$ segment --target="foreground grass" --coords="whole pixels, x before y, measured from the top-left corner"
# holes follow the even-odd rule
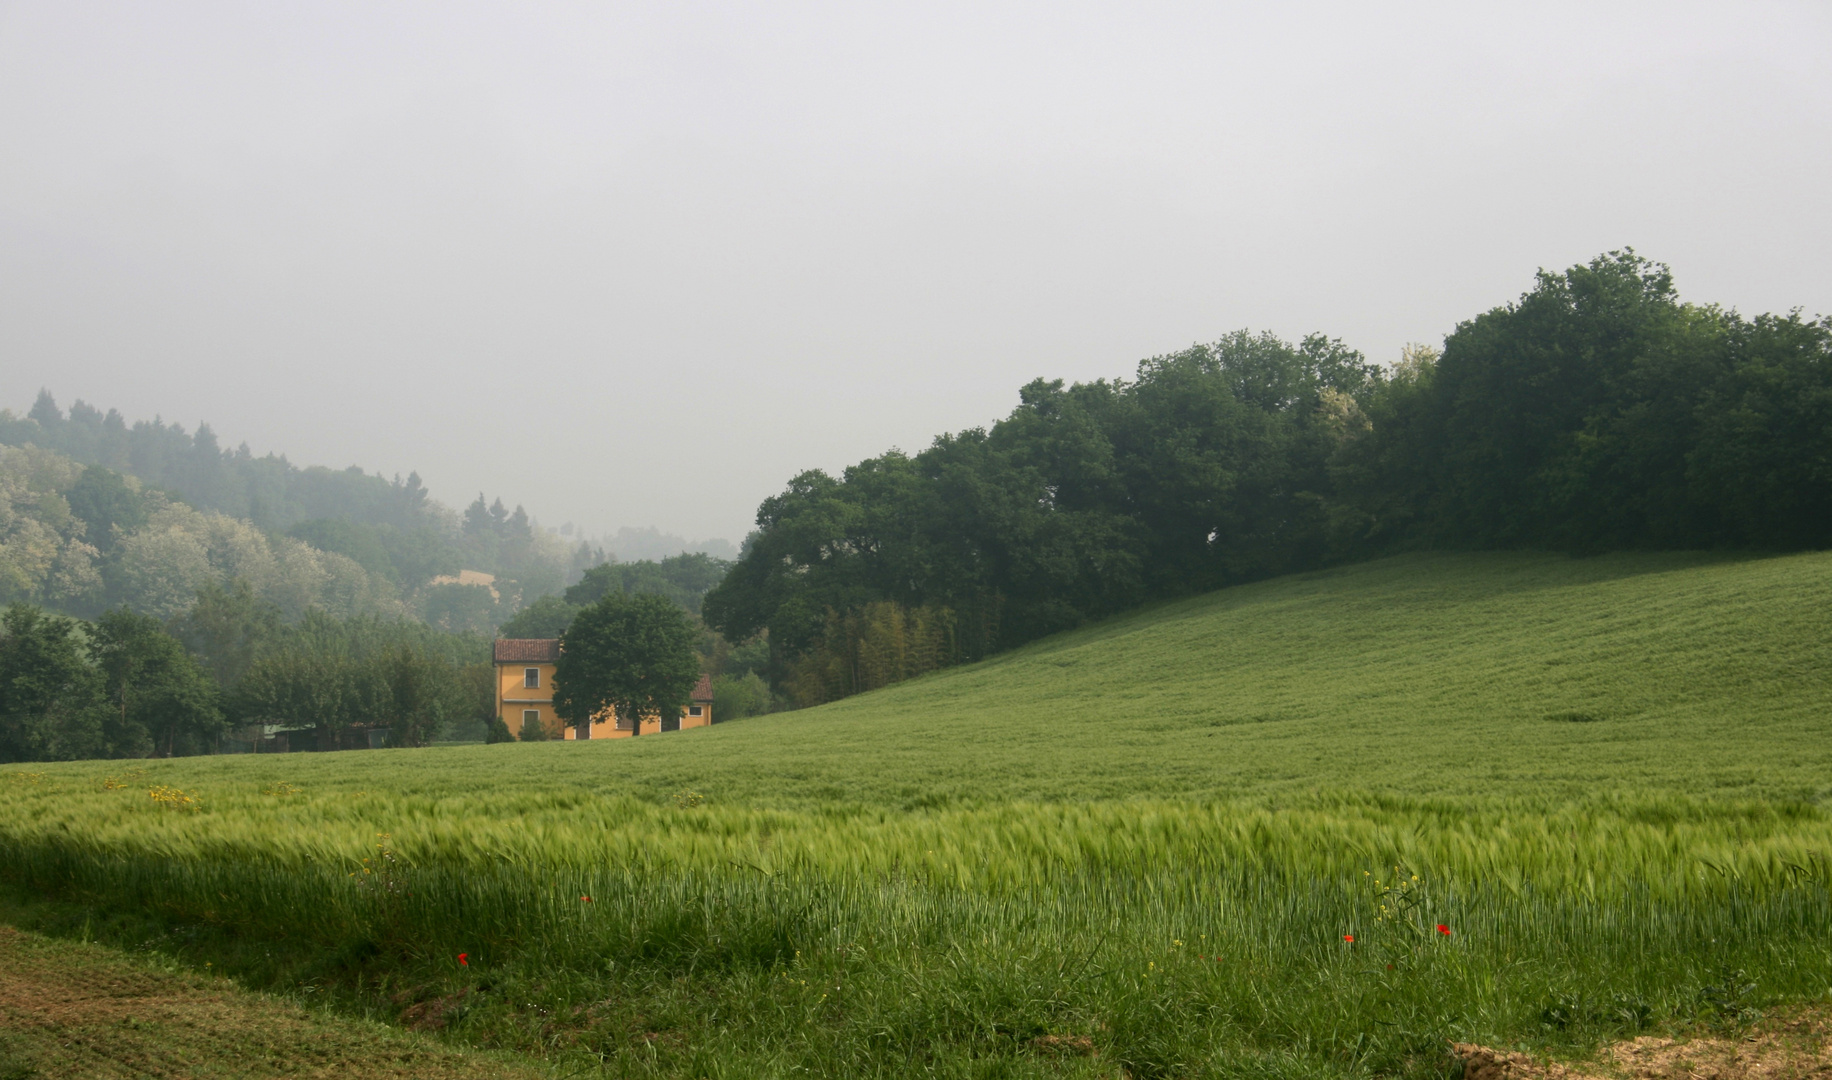
[[[1041,643],[1013,655],[818,710],[639,741],[377,753],[46,767],[0,776],[0,853],[20,898],[52,898],[20,916],[223,964],[257,984],[314,989],[361,1013],[443,1026],[456,1036],[624,1076],[1336,1076],[1451,1073],[1450,1039],[1582,1053],[1601,1040],[1650,1028],[1741,1025],[1769,1006],[1832,994],[1832,900],[1828,896],[1832,557],[1717,562],[1680,557],[1589,560],[1472,556],[1405,559],[1223,592]],[[164,785],[201,798],[201,811],[148,795]]]

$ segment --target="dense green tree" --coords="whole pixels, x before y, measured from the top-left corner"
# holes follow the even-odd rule
[[[491,742],[492,725],[503,724],[497,712],[497,675],[495,665],[487,658],[456,662],[455,669],[456,696],[459,704],[446,731],[446,737],[467,741],[481,737]]]
[[[340,518],[320,518],[297,523],[286,534],[304,541],[317,549],[343,555],[351,559],[370,572],[400,585],[402,576],[395,566],[383,538],[383,527],[375,525],[355,522]]]
[[[372,705],[365,711],[370,722],[388,725],[390,746],[417,747],[428,745],[449,720],[463,714],[466,695],[450,663],[433,652],[410,642],[385,647],[370,656],[364,673]]]
[[[1426,418],[1433,444],[1435,503],[1427,511],[1439,542],[1496,546],[1536,544],[1585,549],[1681,542],[1691,533],[1685,478],[1686,447],[1696,439],[1697,406],[1721,373],[1724,315],[1711,309],[1692,309],[1678,303],[1669,270],[1623,251],[1558,274],[1541,271],[1534,289],[1516,302],[1462,323],[1446,340],[1433,385],[1434,408]]]
[[[773,696],[767,683],[754,671],[740,676],[718,676],[712,680],[713,704],[713,718],[717,723],[768,713],[773,705]]]
[[[498,629],[499,636],[504,638],[543,639],[560,637],[571,624],[581,608],[557,596],[549,595],[538,599],[503,623]]]
[[[456,574],[463,566],[466,555],[448,532],[432,521],[422,521],[402,528],[384,524],[378,527],[379,536],[387,551],[389,561],[400,584],[406,588],[419,588],[436,576]]]
[[[406,620],[363,617],[340,620],[321,612],[311,612],[296,624],[285,627],[262,645],[233,697],[236,713],[249,720],[315,730],[321,748],[341,747],[351,726],[390,728],[392,746],[419,746],[431,741],[452,724],[474,724],[495,713],[493,677],[487,658],[487,640],[479,636],[445,634],[423,624]]]
[[[582,608],[613,592],[660,595],[672,600],[691,613],[699,615],[703,596],[720,582],[730,567],[728,562],[703,553],[683,553],[656,561],[606,562],[585,570],[580,581],[565,590],[564,600],[576,608]]]
[[[214,752],[224,722],[216,681],[156,619],[123,609],[106,612],[94,623],[89,642],[89,653],[104,680],[112,723],[106,725],[107,741],[120,752],[137,754],[148,751],[161,757]]]
[[[18,762],[78,759],[131,751],[140,747],[110,745],[107,735],[109,716],[102,673],[89,660],[81,642],[79,626],[74,620],[50,614],[32,606],[15,603],[0,618],[0,762]]]
[[[1316,563],[1328,549],[1329,464],[1337,444],[1324,401],[1358,403],[1380,384],[1377,370],[1336,341],[1314,336],[1293,347],[1267,335],[1240,334],[1141,364],[1136,380],[1072,386],[1038,379],[1021,390],[1019,409],[991,429],[945,436],[914,458],[895,452],[854,465],[838,478],[806,472],[759,508],[758,526],[741,560],[704,602],[708,622],[734,641],[767,629],[776,654],[771,674],[785,680],[792,663],[828,637],[832,619],[882,601],[951,611],[959,657],[969,659],[1135,605],[1143,599],[1247,580]]]
[[[1428,528],[1427,510],[1432,501],[1432,476],[1435,466],[1428,416],[1433,408],[1439,350],[1414,343],[1405,347],[1399,362],[1361,399],[1325,398],[1325,427],[1334,445],[1327,464],[1331,495],[1325,506],[1331,560],[1345,560],[1397,550],[1422,543]]]
[[[390,523],[368,523],[341,518],[320,518],[297,523],[287,533],[319,550],[344,555],[375,576],[403,589],[420,588],[435,576],[456,574],[461,568],[466,553],[434,524],[424,522],[401,526]]]
[[[563,637],[554,680],[554,709],[561,719],[578,728],[580,738],[588,737],[591,718],[609,710],[636,735],[640,733],[640,718],[647,715],[676,716],[686,707],[700,671],[695,628],[683,609],[658,595],[609,593],[580,612]]]
[[[447,633],[460,634],[489,634],[498,617],[499,601],[487,586],[449,582],[432,586],[422,594],[420,605],[421,616],[428,625]]]
[[[86,523],[84,539],[103,553],[110,552],[119,537],[146,524],[148,516],[148,498],[131,487],[121,474],[98,465],[87,466],[77,482],[65,495],[71,511]]]
[[[907,608],[891,601],[878,601],[843,615],[830,611],[820,640],[794,663],[783,687],[795,704],[805,707],[881,687],[955,663],[959,656],[952,610],[934,607]]]
[[[1795,313],[1785,316],[1766,315],[1733,325],[1727,333],[1728,373],[1711,388],[1700,411],[1697,441],[1686,453],[1686,478],[1703,510],[1700,542],[1783,549],[1832,547],[1832,319],[1807,321]]]
[[[237,578],[228,588],[212,583],[200,590],[192,607],[171,622],[171,632],[207,669],[220,687],[230,691],[238,685],[261,648],[282,633],[282,619],[278,607],[257,597],[246,579]]]
[[[362,668],[339,642],[295,638],[282,646],[266,649],[255,659],[240,684],[236,696],[239,714],[254,722],[314,730],[321,750],[340,747],[344,730],[358,719],[363,701]]]
[[[42,387],[32,407],[27,414],[28,418],[41,425],[47,426],[62,422],[63,412],[48,389]]]
[[[491,534],[494,526],[484,495],[481,491],[474,502],[467,506],[462,518],[462,528],[465,534],[472,536],[481,536]]]

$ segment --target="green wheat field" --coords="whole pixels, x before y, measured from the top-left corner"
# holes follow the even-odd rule
[[[820,708],[629,741],[49,765],[0,771],[0,853],[16,922],[161,951],[265,988],[530,1056],[564,1077],[1454,1077],[1453,1039],[1579,1059],[1605,1041],[1648,1030],[1732,1029],[1773,1011],[1832,1000],[1832,554],[1781,557],[1420,555],[1267,582],[1149,609],[1000,656]]]

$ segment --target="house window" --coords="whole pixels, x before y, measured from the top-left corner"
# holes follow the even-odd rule
[[[529,667],[524,669],[524,688],[538,688],[540,685],[540,669],[536,667]]]
[[[699,705],[693,705],[689,707],[689,715],[692,717],[699,717],[703,715],[703,707]]]
[[[540,725],[540,715],[538,710],[530,709],[523,711],[523,722],[524,728],[530,725]]]

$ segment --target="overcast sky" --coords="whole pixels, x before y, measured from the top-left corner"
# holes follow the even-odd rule
[[[1832,311],[1832,3],[1605,4],[819,4],[85,3],[0,3],[0,404],[23,412],[41,386],[140,418],[212,423],[223,441],[313,464],[421,473],[438,498],[459,506],[484,489],[554,525],[639,526],[738,540],[762,500],[803,468],[829,468],[1004,416],[1030,378],[1126,376],[1139,360],[1243,327],[1338,336],[1382,362],[1525,290],[1536,267],[1560,268],[1625,244],[1673,266],[1683,295],[1758,310]]]

